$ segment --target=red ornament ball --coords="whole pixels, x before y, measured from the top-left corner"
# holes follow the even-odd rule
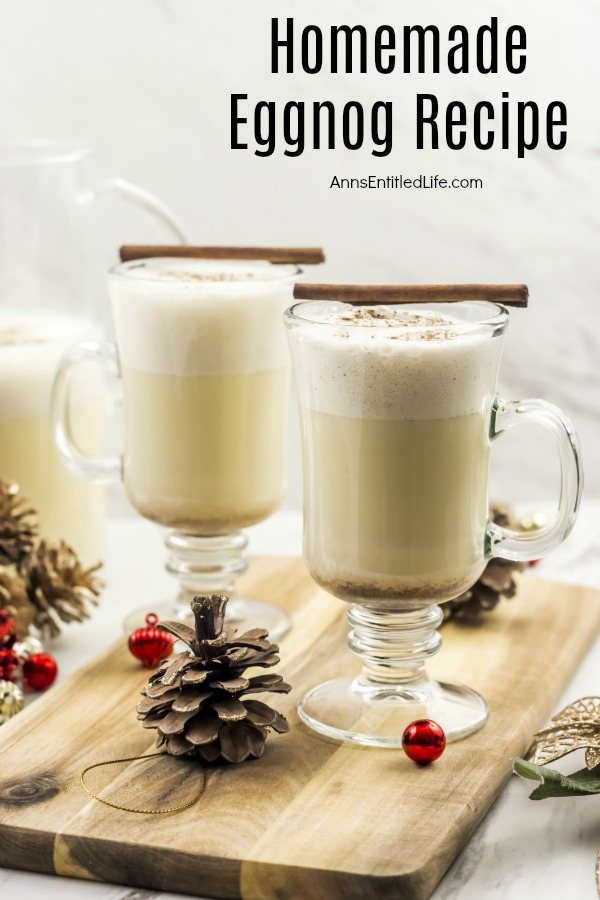
[[[20,661],[16,653],[10,647],[0,647],[0,679],[7,681],[14,681],[14,671],[18,668]]]
[[[445,733],[439,724],[429,719],[419,719],[409,724],[404,731],[402,742],[403,750],[409,758],[419,765],[424,766],[436,761],[443,754],[446,744]]]
[[[9,610],[3,607],[0,611],[0,643],[3,643],[5,638],[9,638],[15,635],[15,623],[14,618]]]
[[[150,612],[146,617],[146,627],[136,629],[129,638],[128,645],[130,652],[148,668],[153,668],[163,659],[171,655],[174,642],[174,638],[168,633],[157,628],[158,616]]]
[[[57,663],[52,655],[47,653],[37,653],[28,658],[23,664],[23,686],[29,689],[41,691],[45,690],[51,686],[57,677],[58,669]]]

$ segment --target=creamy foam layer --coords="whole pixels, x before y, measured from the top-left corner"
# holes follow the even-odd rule
[[[119,266],[110,279],[113,314],[122,364],[131,369],[159,374],[192,375],[265,371],[287,365],[288,357],[281,315],[291,302],[293,284],[298,270],[292,266],[277,266],[264,262],[241,262],[206,260],[153,259]]]
[[[310,305],[310,321],[303,321],[289,331],[300,403],[307,408],[339,416],[380,419],[431,419],[457,417],[481,411],[488,405],[495,390],[502,340],[450,314],[397,306],[354,307],[344,303],[311,303],[304,307],[307,318]]]
[[[73,344],[83,340],[97,337],[95,326],[86,320],[60,315],[46,315],[26,316],[17,312],[6,311],[0,314],[0,418],[11,418],[48,414],[50,397],[54,376],[60,359],[67,348]]]

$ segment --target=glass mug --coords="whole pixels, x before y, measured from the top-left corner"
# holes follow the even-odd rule
[[[508,313],[501,305],[473,302],[393,307],[370,307],[356,315],[355,308],[345,303],[309,301],[296,304],[285,315],[300,408],[304,479],[304,552],[312,577],[331,594],[349,603],[349,646],[363,661],[359,677],[333,679],[310,690],[298,706],[304,723],[326,736],[372,746],[401,746],[403,729],[415,718],[430,718],[442,724],[448,740],[457,740],[481,728],[489,713],[484,699],[468,687],[429,680],[425,668],[426,659],[440,648],[438,629],[443,617],[439,604],[459,596],[478,579],[490,557],[529,561],[541,557],[563,541],[573,525],[583,487],[577,439],[567,418],[555,406],[540,400],[508,401],[496,396],[496,383]],[[562,479],[558,512],[552,523],[534,532],[518,533],[488,521],[488,461],[491,441],[504,431],[523,422],[538,422],[556,437]],[[394,308],[414,316],[394,323]]]
[[[94,171],[92,150],[85,144],[46,140],[31,140],[0,144],[0,479],[18,482],[39,514],[41,536],[52,541],[67,540],[89,565],[102,558],[104,540],[104,500],[102,487],[81,482],[63,467],[55,449],[50,420],[50,399],[53,380],[62,353],[76,341],[98,337],[105,307],[106,286],[92,217],[93,201],[102,194],[111,193],[142,206],[166,225],[179,241],[184,237],[172,213],[158,198],[119,178],[98,178]],[[72,427],[87,452],[98,452],[102,446],[103,405],[98,380],[90,376],[80,383],[72,404]]]
[[[293,266],[262,263],[160,258],[126,263],[113,268],[109,276],[117,346],[87,342],[76,346],[65,355],[55,383],[53,410],[57,445],[67,466],[83,479],[99,482],[122,477],[129,500],[142,516],[167,528],[168,570],[180,580],[178,601],[152,607],[161,618],[186,618],[190,615],[189,602],[194,593],[233,593],[235,578],[248,567],[242,554],[248,542],[241,529],[266,519],[280,503],[283,494],[286,409],[289,389],[289,356],[281,317],[290,301],[299,270]],[[70,429],[70,395],[75,367],[90,361],[99,362],[121,378],[124,398],[124,450],[122,458],[86,457],[77,446]],[[230,619],[249,621],[280,637],[290,626],[285,611],[261,601],[234,599],[229,607]],[[127,620],[127,627],[141,623],[147,609],[134,612]]]

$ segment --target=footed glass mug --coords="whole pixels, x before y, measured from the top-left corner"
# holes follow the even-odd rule
[[[122,477],[130,502],[143,517],[170,529],[167,536],[168,571],[180,580],[179,596],[168,603],[150,605],[160,618],[187,618],[190,614],[189,602],[194,593],[233,593],[235,580],[247,567],[243,554],[248,541],[240,529],[266,519],[280,503],[283,491],[285,426],[289,381],[289,355],[281,320],[299,272],[295,266],[253,262],[155,258],[117,265],[109,275],[117,346],[86,342],[72,348],[63,359],[55,384],[53,406],[56,441],[67,467],[84,479],[103,482]],[[121,377],[124,397],[124,457],[90,458],[80,451],[71,433],[69,400],[75,367],[90,361],[99,362]],[[235,598],[228,607],[229,619],[252,622],[268,629],[272,636],[281,636],[290,626],[286,613],[269,603]],[[142,624],[147,609],[137,610],[126,620],[127,629]]]
[[[540,558],[565,539],[574,522],[582,487],[579,449],[571,424],[558,408],[541,400],[508,401],[496,396],[497,375],[508,312],[497,304],[474,302],[441,304],[356,307],[340,302],[309,301],[296,304],[285,315],[300,406],[304,478],[304,552],[312,577],[330,593],[349,603],[349,646],[364,663],[359,677],[337,678],[312,688],[301,701],[298,714],[307,725],[329,737],[371,746],[401,746],[403,730],[414,718],[432,718],[444,728],[448,740],[458,740],[481,728],[489,713],[484,699],[467,686],[435,682],[427,677],[425,661],[440,648],[441,604],[458,596],[475,582],[492,556],[521,561]],[[550,430],[557,443],[562,483],[556,519],[539,530],[520,534],[488,521],[488,463],[491,440],[522,422],[535,422]]]
[[[180,240],[185,239],[172,212],[155,196],[119,178],[99,178],[96,174],[91,148],[84,144],[43,139],[0,143],[0,479],[17,481],[39,514],[41,537],[54,542],[65,539],[89,565],[103,556],[105,516],[103,491],[99,486],[83,483],[64,468],[55,448],[50,421],[51,388],[61,355],[73,342],[98,337],[106,306],[106,288],[95,218],[95,199],[108,193],[143,207]],[[94,377],[81,380],[72,403],[72,428],[88,452],[101,450],[103,409],[100,386]]]

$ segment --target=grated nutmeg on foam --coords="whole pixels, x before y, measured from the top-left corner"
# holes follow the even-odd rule
[[[153,278],[157,280],[184,282],[217,283],[248,281],[259,281],[264,279],[264,273],[247,271],[239,272],[195,272],[186,269],[174,270],[164,270],[153,272]]]
[[[393,340],[415,340],[430,341],[451,339],[460,335],[460,331],[452,326],[459,325],[459,320],[451,316],[427,311],[418,312],[402,309],[364,306],[352,308],[343,312],[334,312],[325,317],[324,321],[330,324],[350,325],[360,327],[404,329],[386,337]],[[350,331],[339,331],[340,337],[350,337]],[[374,338],[380,336],[373,333]]]

